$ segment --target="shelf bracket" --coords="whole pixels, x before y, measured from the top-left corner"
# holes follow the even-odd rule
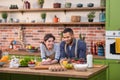
[[[66,10],[64,10],[65,16],[66,14]]]

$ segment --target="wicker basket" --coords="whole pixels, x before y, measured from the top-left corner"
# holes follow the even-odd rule
[[[80,22],[81,20],[81,16],[71,16],[71,22]]]

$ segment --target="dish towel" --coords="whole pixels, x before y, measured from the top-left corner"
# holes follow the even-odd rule
[[[116,43],[115,41],[115,47],[116,53],[119,53],[120,55],[120,38],[115,38]]]

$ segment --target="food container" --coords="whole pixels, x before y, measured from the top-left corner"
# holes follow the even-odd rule
[[[81,16],[71,16],[71,22],[80,22],[81,20]]]
[[[73,64],[75,70],[78,71],[86,71],[88,66],[88,64]]]

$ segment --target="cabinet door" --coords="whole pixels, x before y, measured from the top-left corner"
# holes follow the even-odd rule
[[[10,80],[10,75],[6,73],[0,73],[0,80]]]
[[[112,61],[108,61],[108,67],[109,65],[108,72],[108,80],[120,80],[120,73],[119,75],[120,71],[119,68],[120,70],[120,61],[116,60],[110,60]]]
[[[41,76],[44,78],[41,80],[67,80],[69,79],[65,77],[61,77],[49,76]]]
[[[120,30],[120,12],[119,8],[120,4],[120,0],[106,0],[107,2],[106,6],[107,4],[106,10],[106,22],[107,26],[106,24],[106,30]]]
[[[40,77],[40,76],[31,75],[19,74],[11,74],[11,80],[42,80]]]

